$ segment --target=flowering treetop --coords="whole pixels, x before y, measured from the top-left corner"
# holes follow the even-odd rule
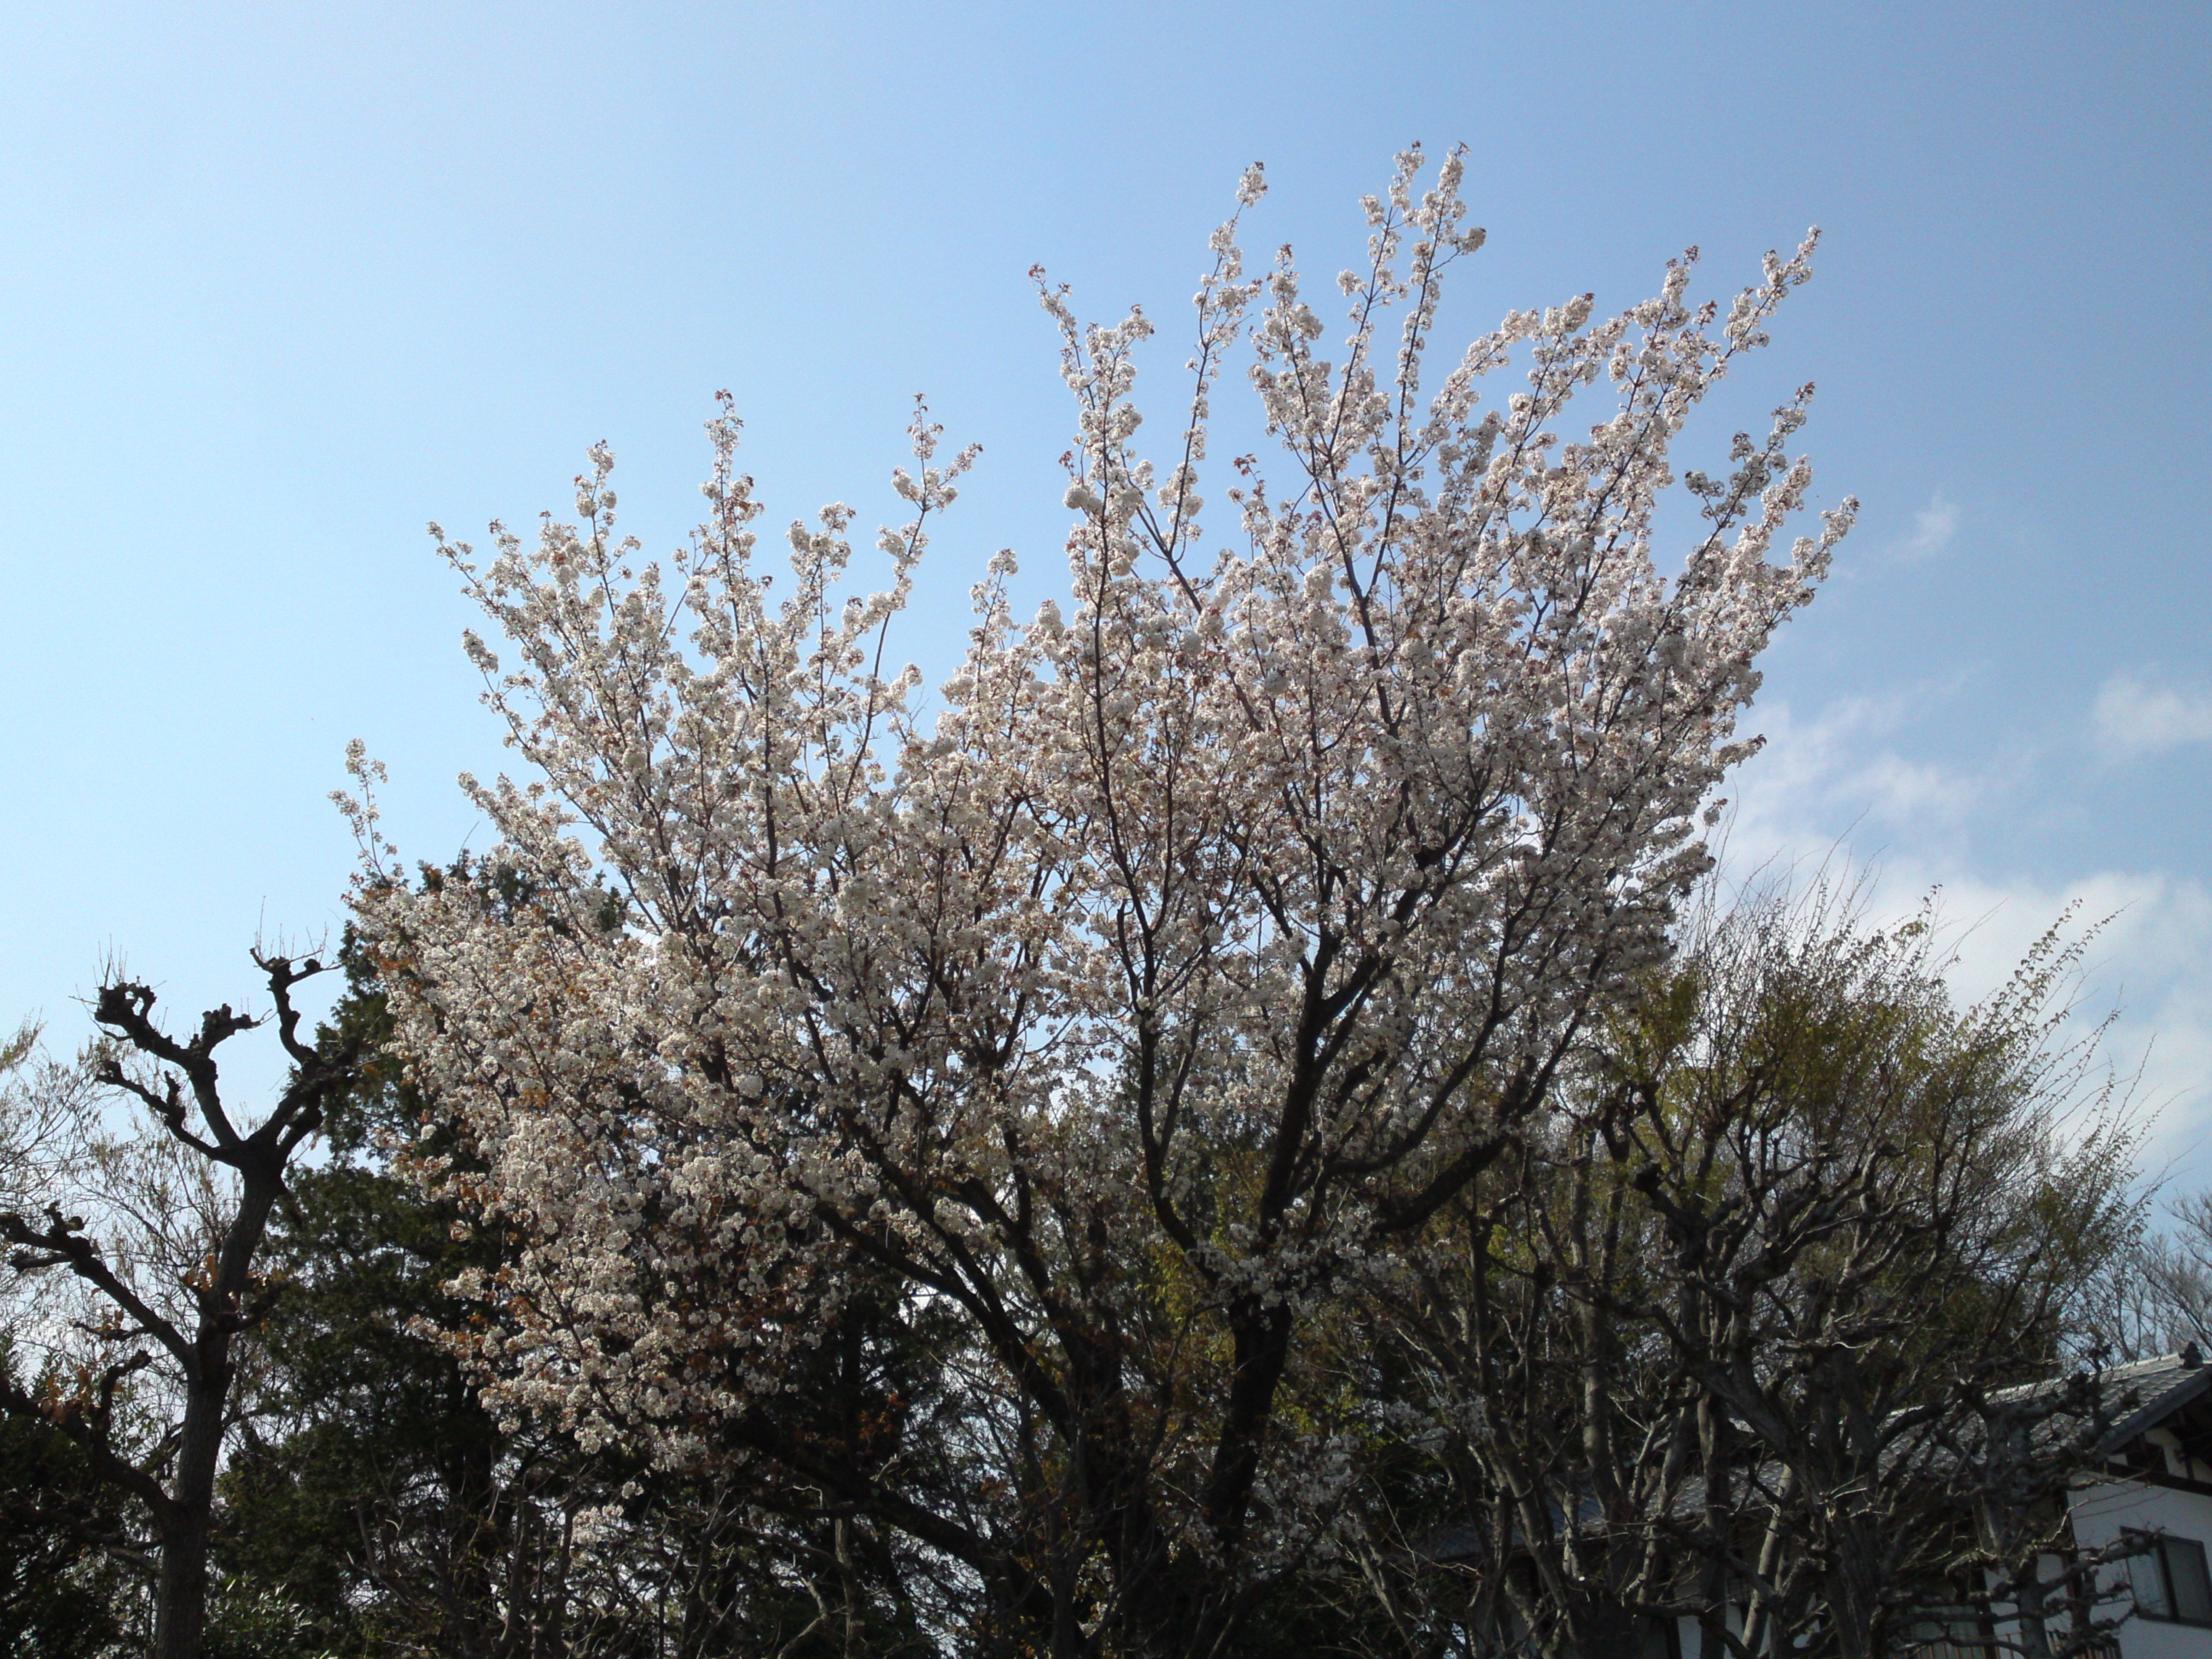
[[[610,453],[596,448],[572,525],[548,520],[533,544],[496,526],[488,555],[433,532],[505,642],[467,641],[522,763],[518,777],[464,783],[501,838],[483,870],[417,887],[386,878],[370,799],[347,803],[372,857],[358,914],[386,961],[411,1064],[482,1161],[451,1177],[527,1242],[484,1297],[496,1314],[465,1335],[507,1405],[684,1458],[763,1412],[855,1274],[877,1274],[957,1317],[975,1385],[975,1458],[1012,1422],[1058,1450],[1005,1475],[992,1518],[910,1504],[896,1523],[988,1577],[1040,1515],[1109,1566],[1114,1606],[1186,1561],[1224,1583],[1298,1548],[1332,1468],[1328,1448],[1281,1413],[1333,1302],[1390,1264],[1545,1101],[1589,1009],[1662,948],[1674,903],[1710,861],[1698,837],[1772,629],[1812,594],[1853,505],[1790,540],[1811,475],[1788,451],[1811,388],[1733,445],[1725,471],[1679,476],[1699,517],[1664,574],[1655,543],[1677,433],[1808,273],[1812,238],[1723,307],[1689,300],[1693,256],[1670,264],[1656,297],[1602,320],[1589,299],[1510,315],[1428,385],[1430,340],[1447,270],[1482,241],[1465,222],[1457,153],[1423,187],[1418,149],[1366,207],[1368,261],[1340,280],[1352,322],[1335,357],[1287,247],[1263,276],[1246,274],[1239,222],[1264,189],[1255,167],[1212,246],[1183,416],[1157,450],[1140,446],[1134,355],[1149,322],[1084,326],[1062,289],[1037,279],[1076,406],[1065,598],[1016,618],[1003,554],[975,590],[975,626],[933,720],[913,712],[917,673],[885,671],[888,633],[974,450],[943,460],[925,410],[895,484],[914,515],[878,536],[890,586],[845,599],[852,514],[839,505],[790,528],[787,586],[764,568],[733,416],[713,421],[708,521],[663,564],[615,535]],[[1212,552],[1201,522],[1212,399],[1241,357],[1279,457],[1238,456],[1221,475],[1231,545]]]

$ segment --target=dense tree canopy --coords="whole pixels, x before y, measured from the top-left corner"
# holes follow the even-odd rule
[[[469,640],[522,769],[469,789],[498,833],[486,854],[409,873],[380,832],[365,752],[349,811],[366,854],[337,1008],[307,1037],[290,988],[324,963],[262,957],[293,1075],[259,1127],[226,1115],[211,1054],[253,1022],[225,1008],[173,1041],[132,981],[101,994],[106,1042],[0,1115],[0,1207],[22,1273],[0,1381],[0,1551],[24,1540],[0,1591],[0,1634],[42,1659],[129,1650],[158,1607],[166,1654],[535,1659],[855,1656],[1616,1656],[1688,1617],[1711,1659],[1771,1650],[1874,1659],[1947,1598],[2037,1595],[2057,1493],[2101,1426],[2092,1392],[2047,1381],[2094,1360],[2140,1222],[2124,1124],[2067,1121],[2087,1078],[2053,1013],[2069,958],[2049,941],[1995,1000],[1958,1006],[1925,921],[1884,931],[1841,908],[1718,901],[1705,842],[1772,631],[1814,594],[1853,504],[1807,528],[1802,391],[1708,475],[1674,459],[1690,419],[1808,273],[1812,240],[1724,305],[1692,301],[1686,257],[1649,301],[1602,319],[1587,299],[1510,316],[1438,377],[1425,367],[1446,271],[1474,250],[1453,155],[1426,181],[1418,151],[1367,205],[1369,261],[1340,280],[1350,330],[1332,349],[1289,251],[1251,278],[1237,242],[1259,171],[1212,242],[1183,416],[1148,454],[1133,394],[1146,318],[1088,328],[1040,276],[1076,408],[1065,595],[1018,621],[1001,555],[933,719],[885,655],[929,535],[970,465],[918,411],[886,592],[853,592],[845,507],[789,529],[789,574],[761,569],[734,416],[713,421],[708,522],[663,565],[616,536],[608,453],[578,483],[578,524],[441,546],[504,640]],[[52,1202],[74,1175],[33,1153],[69,1125],[138,1195],[88,1220]],[[1279,458],[1208,458],[1214,398],[1240,364]],[[2093,1637],[2097,1560],[2047,1590],[2071,1605],[2045,1650]],[[213,1579],[204,1630],[170,1613],[187,1569]],[[96,1135],[103,1089],[142,1108],[137,1136]],[[1218,550],[1201,527],[1203,483],[1235,526]],[[122,1291],[159,1270],[165,1301],[135,1312]],[[72,1273],[97,1298],[25,1300]],[[2202,1286],[2168,1254],[2172,1305]]]
[[[1647,304],[1597,320],[1587,300],[1510,316],[1427,389],[1426,357],[1446,271],[1474,250],[1452,155],[1424,192],[1415,152],[1369,208],[1370,263],[1342,280],[1352,320],[1337,363],[1286,249],[1267,276],[1247,280],[1232,218],[1200,289],[1191,402],[1157,459],[1140,452],[1133,390],[1145,318],[1086,329],[1041,277],[1079,416],[1069,471],[1068,603],[1013,619],[1000,565],[979,589],[972,644],[931,723],[908,712],[915,676],[884,671],[884,635],[969,453],[936,465],[937,429],[916,417],[910,524],[879,535],[896,586],[842,600],[849,513],[792,527],[789,597],[755,566],[755,503],[732,418],[714,423],[713,516],[665,570],[614,536],[607,454],[579,485],[580,525],[447,550],[517,656],[471,642],[529,775],[472,787],[530,901],[489,907],[465,878],[424,888],[374,878],[359,903],[410,1065],[483,1159],[450,1188],[517,1236],[514,1257],[467,1283],[501,1318],[461,1331],[507,1411],[675,1468],[776,1435],[806,1354],[860,1285],[956,1322],[965,1401],[957,1497],[887,1486],[799,1444],[768,1452],[911,1546],[962,1565],[1003,1639],[1051,1648],[1214,1651],[1256,1595],[1324,1540],[1346,1473],[1342,1440],[1298,1421],[1320,1335],[1542,1113],[1594,1008],[1659,958],[1674,906],[1709,861],[1697,835],[1772,629],[1809,596],[1851,508],[1787,545],[1811,475],[1785,448],[1805,416],[1801,393],[1717,476],[1680,475],[1692,525],[1671,576],[1658,563],[1676,436],[1807,271],[1810,242],[1722,307],[1691,303],[1686,259]],[[1240,456],[1224,489],[1237,547],[1209,552],[1199,489],[1218,379],[1242,351],[1282,470]],[[1511,368],[1528,386],[1486,405],[1486,378]],[[1570,428],[1572,400],[1595,385],[1607,408]]]

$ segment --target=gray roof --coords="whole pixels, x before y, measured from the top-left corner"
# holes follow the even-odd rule
[[[2212,1365],[2206,1364],[2193,1344],[2177,1352],[2091,1373],[2101,1407],[2112,1421],[2100,1444],[2100,1451],[2110,1455],[2212,1388]],[[2075,1373],[2000,1392],[1992,1397],[2000,1401],[2031,1398],[2070,1386],[2081,1374]]]

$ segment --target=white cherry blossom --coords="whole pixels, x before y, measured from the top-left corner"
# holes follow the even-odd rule
[[[1792,541],[1811,474],[1789,450],[1809,387],[1712,474],[1681,474],[1698,528],[1662,558],[1658,528],[1683,425],[1808,274],[1812,238],[1723,307],[1689,299],[1693,255],[1668,265],[1656,298],[1601,319],[1589,297],[1511,314],[1435,376],[1427,356],[1445,273],[1476,247],[1453,154],[1424,189],[1418,149],[1366,206],[1368,261],[1343,280],[1351,326],[1334,340],[1288,251],[1253,276],[1237,238],[1263,183],[1249,172],[1198,289],[1188,405],[1156,447],[1140,447],[1134,358],[1149,319],[1089,326],[1039,275],[1078,417],[1066,486],[1068,588],[1024,624],[1008,608],[1005,555],[977,587],[972,641],[928,722],[885,652],[933,526],[975,453],[943,459],[925,411],[896,484],[914,517],[878,536],[889,586],[848,600],[849,509],[789,527],[788,575],[765,570],[733,416],[714,421],[708,521],[664,564],[617,536],[605,449],[578,483],[577,522],[441,546],[495,627],[467,642],[520,761],[514,776],[465,786],[500,836],[476,877],[394,883],[366,799],[351,806],[374,856],[357,910],[387,963],[409,1055],[427,1094],[462,1121],[485,1169],[449,1177],[532,1243],[480,1295],[494,1316],[463,1334],[503,1406],[686,1458],[737,1417],[774,1413],[790,1354],[820,1331],[851,1272],[885,1274],[962,1320],[980,1413],[1020,1417],[1051,1455],[1005,1469],[1001,1532],[948,1516],[936,1548],[1066,1556],[1082,1620],[1212,1619],[1234,1584],[1295,1558],[1343,1462],[1286,1414],[1343,1298],[1358,1295],[1543,1103],[1591,1006],[1662,949],[1675,903],[1710,862],[1698,828],[1724,772],[1754,744],[1737,729],[1771,630],[1811,595],[1853,513],[1848,500]],[[1224,373],[1242,361],[1279,456],[1213,463],[1206,435]]]

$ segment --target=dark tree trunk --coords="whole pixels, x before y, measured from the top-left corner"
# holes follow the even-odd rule
[[[216,1282],[203,1297],[199,1340],[193,1346],[195,1364],[188,1378],[184,1416],[169,1489],[172,1518],[162,1536],[161,1566],[157,1583],[156,1626],[152,1659],[198,1659],[207,1622],[210,1550],[216,1483],[234,1369],[232,1354],[234,1333],[243,1326],[243,1306],[253,1257],[258,1249],[282,1177],[280,1166],[248,1167],[238,1214],[227,1230]]]
[[[181,1510],[161,1545],[153,1659],[198,1659],[204,1640],[206,1620],[210,1519],[206,1505]]]

